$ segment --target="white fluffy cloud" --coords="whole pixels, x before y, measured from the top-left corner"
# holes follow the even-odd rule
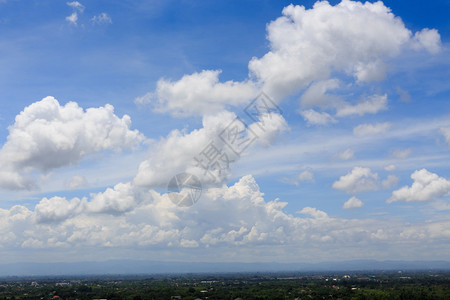
[[[397,55],[410,39],[411,33],[404,25],[400,19],[395,17],[387,7],[381,2],[372,3],[368,2],[364,3],[344,0],[334,7],[327,2],[317,2],[312,9],[306,9],[302,6],[289,5],[283,9],[283,16],[270,23],[267,28],[271,51],[259,59],[255,57],[249,64],[249,68],[254,75],[265,83],[264,88],[267,92],[275,97],[283,97],[305,87],[315,80],[326,80],[333,71],[352,72],[359,81],[379,80],[384,74],[382,61],[389,57]]]
[[[425,28],[420,31],[415,33],[413,40],[413,48],[418,49],[423,48],[427,50],[429,52],[434,54],[439,52],[441,49],[441,43],[440,36],[437,30],[435,29],[431,29]]]
[[[82,212],[87,199],[83,198],[84,199],[75,198],[68,200],[62,197],[53,197],[49,199],[44,197],[36,206],[35,209],[35,218],[38,223],[43,223],[59,221],[63,221],[72,217]]]
[[[374,135],[386,132],[391,127],[391,123],[387,122],[383,122],[385,123],[366,124],[362,124],[357,126],[353,129],[353,134],[358,137],[362,137],[367,136]]]
[[[130,130],[131,122],[130,117],[126,115],[120,118],[115,115],[113,106],[109,105],[97,108],[90,108],[85,111],[74,102],[70,102],[62,107],[54,97],[47,97],[42,100],[34,103],[25,108],[16,118],[14,124],[8,128],[9,134],[6,142],[0,150],[0,164],[2,168],[0,175],[0,186],[7,188],[30,188],[34,182],[26,175],[33,171],[47,172],[51,170],[76,164],[88,155],[107,150],[119,151],[123,148],[131,148],[145,139],[137,130]]]
[[[300,113],[309,126],[314,125],[327,125],[331,123],[335,123],[337,122],[332,116],[325,112],[318,112],[312,109],[308,109],[310,110],[305,110],[300,112]]]
[[[222,110],[227,106],[231,105],[236,106],[245,104],[257,96],[257,90],[254,83],[250,81],[240,82],[228,81],[223,83],[219,82],[220,70],[205,70],[201,72],[183,76],[180,80],[174,82],[164,79],[158,80],[156,91],[134,100],[139,104],[151,103],[154,107],[155,111],[162,112],[169,112],[174,115],[179,116],[185,116],[211,114],[216,113]]]
[[[354,167],[351,172],[345,175],[341,176],[339,180],[333,183],[333,188],[346,191],[348,193],[355,193],[373,190],[378,190],[378,174],[371,172],[370,168]]]
[[[143,201],[151,201],[152,197],[150,192],[135,186],[130,182],[126,183],[120,183],[111,188],[107,188],[104,192],[92,193],[89,200],[86,198],[75,198],[68,200],[63,197],[44,198],[35,206],[35,221],[38,223],[49,223],[60,222],[83,215],[90,214],[108,214],[114,216],[119,216],[136,208]]]
[[[370,97],[366,100],[364,100],[354,105],[347,103],[337,108],[336,117],[343,117],[353,115],[357,115],[362,116],[366,114],[375,114],[383,110],[387,110],[387,95],[385,94],[383,95],[374,95]]]
[[[346,209],[360,208],[365,204],[362,201],[354,196],[351,197],[351,198],[344,203],[343,208]]]
[[[411,202],[416,202],[429,201],[443,197],[450,194],[450,180],[440,177],[436,174],[432,173],[425,169],[421,169],[414,172],[411,176],[413,183],[410,187],[405,186],[393,192],[391,197],[386,201],[389,203],[400,201]]]
[[[152,103],[157,111],[170,113],[174,115],[202,115],[206,113],[215,113],[228,105],[240,105],[255,96],[257,90],[261,88],[278,102],[285,97],[307,89],[301,97],[301,104],[306,107],[316,106],[326,108],[337,98],[326,92],[338,88],[340,84],[337,79],[330,79],[330,74],[343,73],[353,75],[357,82],[379,81],[385,78],[385,61],[399,54],[403,49],[412,46],[417,49],[425,48],[434,53],[440,48],[440,37],[437,31],[426,29],[416,33],[413,39],[412,34],[404,25],[401,19],[395,16],[381,1],[373,3],[344,0],[334,7],[325,1],[318,2],[310,9],[297,5],[289,5],[283,9],[282,16],[271,22],[267,27],[267,38],[270,44],[270,51],[260,58],[252,58],[248,66],[250,75],[248,80],[241,82],[229,81],[221,83],[218,78],[220,71],[204,71],[183,76],[180,80],[174,82],[162,79],[158,82],[156,91],[135,99],[137,103]],[[354,114],[374,113],[387,107],[382,96],[378,96],[382,98],[368,100],[355,106],[345,106],[339,113],[343,116]]]
[[[377,173],[373,173],[370,168],[354,167],[350,172],[345,175],[341,176],[338,180],[333,183],[332,187],[336,189],[345,191],[348,193],[354,193],[352,194],[368,191],[378,190],[382,188],[387,189],[397,185],[398,179],[396,176],[391,174],[386,177],[386,179],[380,181],[380,179]]]
[[[328,214],[325,212],[312,207],[306,207],[296,213],[307,215],[317,219],[323,219],[328,218]]]
[[[98,213],[121,214],[129,211],[135,208],[139,202],[144,200],[151,196],[147,192],[141,189],[137,188],[131,183],[120,183],[114,186],[114,188],[108,188],[103,192],[95,194],[91,194],[92,199],[87,205],[87,209],[92,212]]]

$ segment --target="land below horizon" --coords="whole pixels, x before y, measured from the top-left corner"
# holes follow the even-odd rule
[[[0,299],[128,299],[132,300],[155,299],[178,299],[182,300],[223,299],[241,300],[250,299],[265,299],[269,300],[288,299],[404,299],[412,300],[445,299],[450,292],[450,271],[423,271],[419,272],[409,271],[378,271],[373,272],[315,272],[235,273],[180,274],[144,276],[119,275],[113,276],[65,276],[43,277],[18,277],[0,278]]]

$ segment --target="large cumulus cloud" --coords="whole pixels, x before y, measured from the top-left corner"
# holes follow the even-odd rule
[[[392,196],[388,199],[388,203],[400,201],[411,202],[418,202],[429,201],[439,199],[450,194],[450,181],[440,176],[425,169],[420,169],[422,170],[417,170],[411,174],[411,178],[413,182],[411,186],[405,186],[399,189],[392,192]]]
[[[177,115],[202,115],[216,112],[223,107],[241,105],[255,97],[257,89],[262,89],[277,101],[308,88],[314,89],[316,95],[319,87],[322,95],[328,89],[335,89],[340,87],[339,81],[332,77],[336,74],[345,74],[353,77],[355,83],[379,81],[385,78],[387,60],[396,56],[406,49],[424,49],[433,54],[439,52],[441,45],[439,33],[434,29],[426,28],[413,34],[404,24],[400,18],[395,16],[382,2],[370,3],[345,0],[334,6],[325,1],[318,1],[310,10],[300,5],[289,5],[283,9],[282,16],[267,25],[267,37],[270,49],[264,56],[252,58],[248,64],[249,78],[241,82],[232,81],[220,82],[218,76],[221,70],[206,70],[184,76],[177,81],[160,79],[155,91],[135,100],[140,103],[151,103],[155,111],[171,113]],[[334,104],[335,97],[323,95],[319,97],[308,97],[309,101],[301,100],[311,106],[323,106],[325,100],[337,108],[338,116],[346,116],[354,114],[375,113],[386,108],[387,103],[383,96],[374,95],[372,99],[358,103],[354,106],[342,100]]]
[[[34,171],[41,172],[47,172],[51,170],[76,164],[88,155],[106,150],[119,151],[124,148],[130,148],[144,140],[144,136],[136,130],[131,130],[131,120],[129,116],[125,115],[121,118],[115,115],[113,106],[107,104],[103,107],[83,109],[76,102],[70,102],[62,106],[54,97],[47,97],[26,107],[15,119],[15,123],[8,128],[9,132],[6,142],[0,150],[0,186],[4,188],[20,189],[33,187],[35,183],[32,178],[27,176]]]

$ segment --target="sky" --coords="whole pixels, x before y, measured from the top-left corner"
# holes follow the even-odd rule
[[[395,260],[450,260],[450,70],[450,3],[446,1],[292,1],[108,1],[0,0],[0,262],[66,262],[128,259],[198,262],[316,262],[358,259]]]

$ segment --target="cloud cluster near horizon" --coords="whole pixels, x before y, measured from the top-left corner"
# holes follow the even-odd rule
[[[268,255],[274,251],[296,261],[297,254],[318,259],[327,259],[329,248],[341,249],[351,244],[362,252],[368,245],[374,248],[370,257],[375,258],[383,258],[387,247],[394,250],[404,249],[404,245],[426,245],[432,243],[436,247],[443,246],[450,235],[450,231],[441,229],[450,225],[448,220],[434,220],[425,225],[421,223],[390,222],[372,219],[358,220],[333,217],[324,212],[312,207],[306,207],[297,213],[303,216],[295,216],[287,214],[283,211],[287,204],[278,200],[266,201],[257,184],[252,176],[244,176],[236,183],[229,187],[212,188],[205,191],[204,200],[189,208],[178,207],[169,200],[167,194],[160,194],[148,189],[138,189],[130,184],[120,184],[102,193],[93,194],[90,199],[55,197],[42,199],[32,211],[23,206],[17,205],[8,210],[0,210],[2,220],[0,227],[2,246],[10,248],[38,249],[42,248],[77,249],[96,247],[134,247],[170,249],[197,248],[198,253],[211,249],[217,249],[223,247],[238,247],[244,252],[250,253],[254,247],[261,247],[262,255]],[[358,199],[353,197],[345,204],[345,208],[356,208],[362,205]],[[405,251],[403,258],[411,258],[417,251]],[[342,253],[335,258],[345,258],[346,254]],[[263,250],[270,245],[270,253]]]

